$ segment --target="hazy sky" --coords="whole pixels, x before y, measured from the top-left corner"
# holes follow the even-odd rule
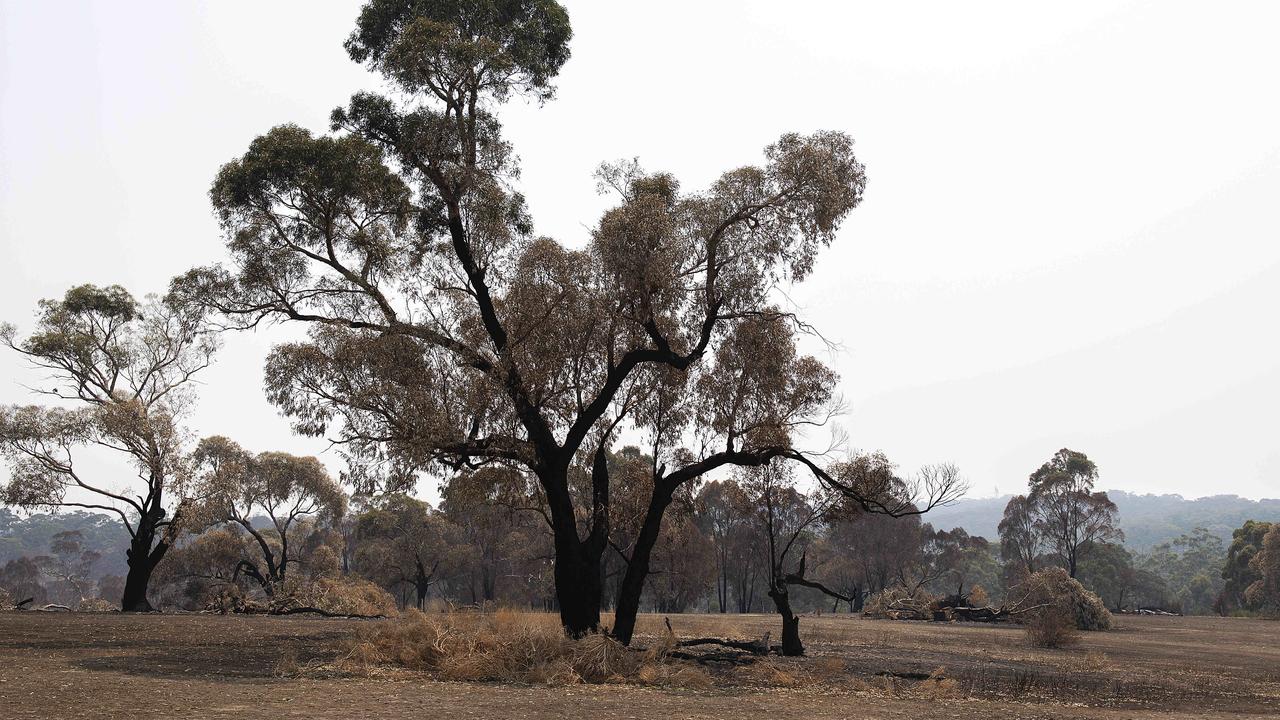
[[[502,114],[523,163],[522,186],[541,234],[581,243],[607,201],[594,192],[591,170],[601,161],[637,156],[648,169],[673,171],[689,189],[704,186],[726,169],[759,161],[762,147],[787,130],[841,129],[853,135],[870,177],[866,197],[793,301],[841,350],[832,356],[850,412],[841,422],[857,447],[883,450],[907,469],[942,459],[958,463],[979,495],[1019,491],[1034,468],[1063,446],[1087,452],[1101,467],[1101,487],[1143,491],[1280,497],[1280,220],[1275,209],[1280,192],[1280,3],[1120,3],[604,2],[567,2],[575,34],[556,100],[542,108],[517,102]],[[35,302],[81,282],[122,283],[138,294],[163,291],[171,275],[225,256],[206,193],[216,170],[271,126],[289,121],[324,132],[330,110],[375,81],[342,51],[359,2],[52,2],[0,0],[0,317],[29,328]],[[232,337],[205,382],[193,425],[200,434],[228,433],[250,448],[321,452],[325,442],[295,437],[261,396],[261,359],[281,329]],[[7,352],[0,356],[0,402],[31,402],[22,385],[38,378]]]

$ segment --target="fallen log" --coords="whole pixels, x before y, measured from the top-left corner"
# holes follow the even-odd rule
[[[731,652],[709,653],[692,653],[676,650],[668,653],[667,657],[691,661],[706,665],[716,663],[724,663],[734,665],[748,665],[757,661],[759,656],[751,653]]]
[[[759,641],[739,641],[709,637],[677,641],[677,647],[689,647],[701,645],[715,645],[743,651],[756,655],[764,655],[768,653],[769,646]]]
[[[385,619],[386,615],[365,615],[355,614],[335,613],[318,608],[307,606],[300,606],[283,609],[269,610],[264,614],[271,615],[286,615],[310,613],[317,614],[329,618],[358,619]]]

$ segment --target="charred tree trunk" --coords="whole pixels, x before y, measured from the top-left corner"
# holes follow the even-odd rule
[[[635,543],[627,569],[620,587],[613,631],[614,638],[625,645],[630,643],[633,635],[645,581],[649,573],[652,551],[659,537],[663,515],[672,500],[672,491],[668,488],[655,486],[645,518]]]
[[[157,515],[153,514],[150,518],[145,516],[139,520],[139,526],[127,552],[127,560],[128,570],[121,605],[122,612],[150,612],[154,610],[147,597],[150,580],[156,566],[164,556],[169,546],[169,539],[165,536],[153,546],[156,530]]]
[[[782,655],[787,656],[803,656],[805,651],[798,632],[799,617],[794,614],[790,605],[788,589],[785,582],[780,581],[775,583],[768,593],[769,597],[773,600],[776,609],[782,620]]]
[[[147,598],[147,593],[150,580],[154,567],[150,562],[145,548],[140,549],[135,541],[128,552],[128,569],[123,594],[121,608],[123,612],[150,612],[154,610]]]
[[[601,552],[594,552],[577,538],[576,532],[572,532],[570,538],[563,539],[558,532],[556,538],[555,585],[561,621],[566,633],[573,637],[579,637],[597,631],[600,625],[601,574],[600,569]]]

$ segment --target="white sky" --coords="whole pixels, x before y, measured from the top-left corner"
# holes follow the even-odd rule
[[[504,113],[538,232],[580,243],[607,201],[596,196],[590,172],[600,161],[637,156],[647,168],[674,172],[688,188],[703,187],[724,170],[759,160],[761,148],[786,130],[842,129],[853,135],[870,179],[867,194],[812,278],[791,295],[808,318],[844,348],[833,357],[850,410],[842,422],[858,448],[882,449],[908,469],[941,459],[959,463],[978,495],[1021,490],[1027,474],[1062,446],[1084,451],[1100,465],[1103,487],[1184,495],[1280,496],[1280,343],[1275,312],[1280,302],[1280,118],[1279,3],[1125,3],[613,2],[567,2],[576,35],[556,100],[541,109],[518,102]],[[206,193],[216,170],[273,125],[290,121],[323,132],[331,109],[374,80],[342,51],[359,2],[51,2],[0,0],[0,317],[29,329],[35,302],[83,282],[124,284],[137,294],[163,290],[172,274],[225,257]],[[280,330],[233,337],[206,382],[193,425],[200,434],[229,434],[250,448],[321,452],[325,442],[294,437],[261,393],[261,359]],[[0,403],[33,401],[22,386],[39,378],[8,352],[0,357]]]

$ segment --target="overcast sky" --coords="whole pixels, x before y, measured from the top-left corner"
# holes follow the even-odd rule
[[[870,177],[866,197],[792,301],[842,350],[832,356],[850,412],[841,421],[859,448],[884,450],[907,470],[942,459],[958,463],[978,496],[1022,490],[1028,474],[1062,446],[1086,452],[1101,467],[1101,487],[1146,492],[1280,497],[1280,219],[1275,208],[1280,192],[1280,3],[1074,2],[1070,3],[619,2],[567,2],[575,34],[556,100],[541,108],[517,102],[502,114],[524,165],[521,183],[540,233],[580,244],[607,201],[595,194],[591,171],[600,161],[637,156],[648,169],[674,172],[687,188],[703,187],[726,169],[761,160],[761,149],[783,132],[834,129],[850,132]],[[225,257],[206,193],[218,166],[241,153],[255,136],[286,121],[324,132],[330,110],[375,81],[342,51],[359,2],[53,2],[0,0],[0,317],[29,329],[35,302],[79,283],[121,283],[139,295],[164,290],[171,275]],[[228,434],[254,450],[323,451],[325,442],[295,437],[261,395],[261,361],[279,329],[232,337],[205,382],[193,425],[199,434]],[[0,355],[0,403],[27,402],[37,376],[10,353]]]

